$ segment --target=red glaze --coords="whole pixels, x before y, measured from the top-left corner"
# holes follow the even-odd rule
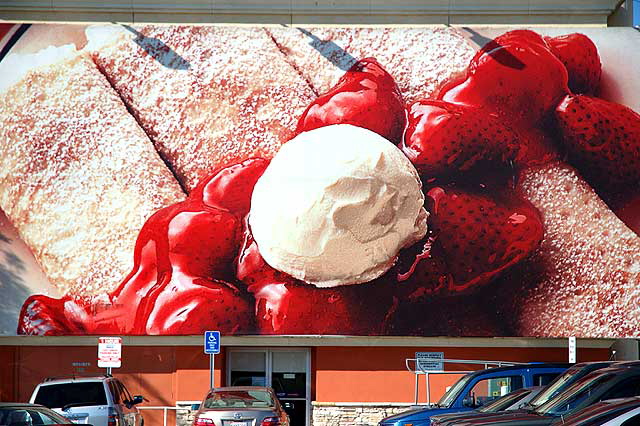
[[[609,192],[618,192],[622,189],[638,188],[640,183],[640,114],[622,105],[585,95],[570,95],[565,98],[557,108],[555,114],[570,160],[590,182],[595,187],[605,189]]]
[[[226,167],[213,174],[213,177],[204,181],[193,190],[190,195],[190,199],[201,199],[208,206],[217,208],[229,211],[240,217],[245,216],[249,211],[252,191],[255,184],[266,168],[269,163],[268,160],[260,158],[251,158],[240,163]]]
[[[432,230],[444,253],[444,259],[453,278],[450,284],[449,293],[459,293],[485,285],[506,269],[526,258],[539,246],[543,236],[543,226],[538,211],[529,203],[512,195],[499,196],[494,193],[487,194],[480,190],[471,192],[454,187],[433,187],[428,192],[431,215],[429,219]]]
[[[630,198],[623,201],[625,202],[620,203],[620,206],[615,208],[614,210],[617,216],[632,230],[638,235],[640,236],[640,194],[635,194]]]
[[[452,286],[452,277],[446,265],[443,252],[438,242],[430,236],[419,243],[402,251],[399,256],[396,267],[391,273],[395,272],[398,283],[396,293],[399,299],[409,303],[421,303],[438,295],[444,295]]]
[[[302,132],[334,124],[350,124],[369,129],[377,133],[396,144],[400,142],[405,124],[404,107],[404,102],[398,87],[393,79],[380,65],[375,59],[367,58],[359,61],[346,73],[330,91],[320,96],[308,107],[299,120],[296,133]]]
[[[366,284],[329,288],[320,288],[304,283],[276,270],[267,264],[259,253],[258,248],[250,232],[246,231],[237,266],[238,279],[247,284],[256,301],[255,315],[260,334],[379,334],[384,329],[385,319],[393,307],[393,282],[383,278]]]
[[[527,144],[525,139],[515,131],[505,125],[505,121],[497,116],[477,107],[458,105],[436,100],[421,100],[409,106],[407,126],[401,148],[417,169],[420,174],[426,177],[454,175],[474,169],[482,165],[491,167],[517,160],[519,151],[526,152]]]
[[[568,84],[571,91],[575,93],[594,94],[598,91],[601,75],[601,64],[599,55],[596,46],[586,35],[576,33],[554,37],[547,37],[546,41],[551,51],[565,66],[568,72]]]
[[[540,124],[555,107],[561,98],[568,93],[568,78],[566,68],[550,51],[538,35],[530,31],[521,30],[516,32],[509,32],[489,43],[475,55],[470,64],[465,79],[455,86],[447,85],[440,94],[439,98],[449,102],[475,106],[483,106],[508,117],[512,121],[528,126]]]

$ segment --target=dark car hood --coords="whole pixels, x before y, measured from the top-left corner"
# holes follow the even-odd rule
[[[408,422],[414,422],[423,421],[428,424],[430,417],[436,415],[453,413],[457,413],[463,411],[459,408],[421,408],[407,411],[385,418],[378,424],[383,425],[394,425],[397,421]]]
[[[465,425],[469,426],[476,425],[491,425],[510,426],[521,425],[525,426],[542,425],[551,425],[556,418],[552,416],[544,416],[528,413],[495,413],[492,415],[484,416],[460,420],[455,422],[456,425]]]
[[[477,412],[473,411],[473,412],[458,413],[454,413],[442,415],[435,416],[431,418],[431,423],[440,426],[447,426],[451,424],[458,424],[458,422],[474,420],[479,419],[495,416],[500,413],[489,413]]]

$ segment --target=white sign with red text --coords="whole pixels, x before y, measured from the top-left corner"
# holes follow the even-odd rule
[[[98,348],[98,367],[103,368],[121,368],[122,339],[119,337],[99,337]]]

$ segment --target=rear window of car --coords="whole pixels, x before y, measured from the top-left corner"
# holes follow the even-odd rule
[[[106,405],[107,401],[104,387],[102,382],[78,382],[74,383],[67,383],[44,385],[40,386],[34,402],[50,408],[62,408],[69,404],[75,404],[73,406]]]
[[[552,382],[560,373],[543,373],[541,374],[534,374],[533,377],[533,386],[545,386]]]
[[[50,411],[46,413],[41,410],[43,409],[27,408],[4,408],[0,410],[0,425],[43,425],[66,424],[71,424],[68,420],[54,412]]]
[[[275,403],[271,395],[268,391],[256,390],[235,390],[233,391],[215,391],[210,393],[207,397],[204,403],[204,408],[226,408],[269,407],[273,407]]]

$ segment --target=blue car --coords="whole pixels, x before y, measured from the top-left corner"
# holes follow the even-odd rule
[[[530,364],[486,369],[467,374],[458,380],[442,397],[436,405],[425,408],[414,409],[388,417],[379,422],[379,426],[430,426],[430,417],[436,415],[474,410],[495,399],[520,388],[546,385],[570,367],[570,364],[556,364],[534,363]]]

